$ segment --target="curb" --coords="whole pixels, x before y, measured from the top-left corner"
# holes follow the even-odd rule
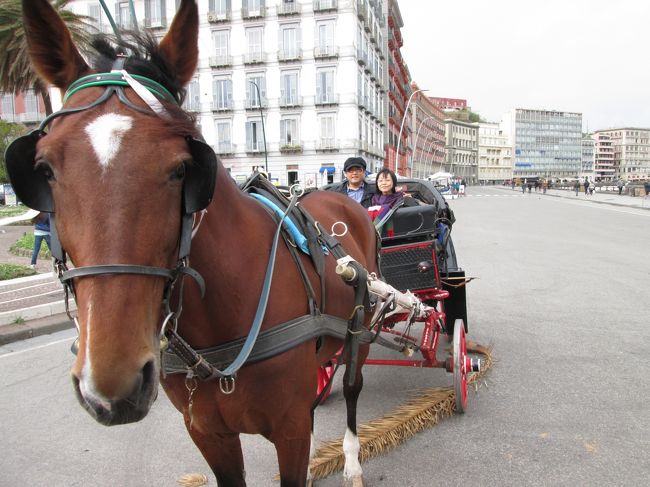
[[[30,283],[33,281],[47,280],[52,279],[57,279],[57,277],[53,271],[46,273],[39,273],[32,275],[8,280],[4,280],[0,281],[0,290],[4,287],[9,287],[13,285],[17,285],[21,284]]]
[[[33,320],[23,324],[13,324],[0,327],[0,346],[12,343],[13,342],[53,333],[75,327],[74,322],[70,320],[66,313],[64,313]]]
[[[65,314],[65,300],[52,302],[21,309],[8,311],[0,313],[0,333],[4,326],[14,324],[16,320],[31,321],[55,315]],[[72,311],[76,309],[76,305],[72,299],[69,303],[69,309]]]

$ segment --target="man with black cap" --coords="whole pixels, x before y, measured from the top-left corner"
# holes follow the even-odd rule
[[[373,192],[365,182],[366,161],[361,157],[350,157],[345,161],[343,170],[346,178],[345,181],[330,188],[330,189],[347,195],[359,203],[366,208],[370,207]]]

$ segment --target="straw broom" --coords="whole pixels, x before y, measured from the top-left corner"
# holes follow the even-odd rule
[[[423,389],[417,396],[390,412],[385,416],[362,425],[358,429],[358,436],[361,448],[359,456],[362,463],[391,449],[405,442],[419,432],[434,426],[443,418],[452,415],[455,409],[455,394],[452,387]],[[310,469],[313,479],[321,479],[343,469],[345,461],[342,448],[342,438],[324,443],[317,451],[310,464]],[[467,351],[485,355],[481,372],[471,374],[468,378],[468,384],[475,383],[484,376],[492,365],[491,349],[469,341],[467,341]]]

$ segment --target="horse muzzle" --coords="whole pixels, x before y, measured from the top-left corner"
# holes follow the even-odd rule
[[[144,366],[140,372],[130,393],[126,397],[106,399],[102,397],[89,386],[86,381],[81,380],[73,374],[72,379],[77,398],[86,411],[99,423],[108,426],[137,422],[147,415],[158,394],[158,367],[154,361],[150,360]]]

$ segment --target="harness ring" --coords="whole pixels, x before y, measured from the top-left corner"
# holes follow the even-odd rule
[[[348,229],[347,224],[341,221],[336,221],[338,222],[333,223],[330,232],[332,236],[336,237],[340,237],[344,236],[348,233]],[[337,225],[341,225],[345,228],[344,229],[342,233],[337,233],[336,234],[335,229]]]

